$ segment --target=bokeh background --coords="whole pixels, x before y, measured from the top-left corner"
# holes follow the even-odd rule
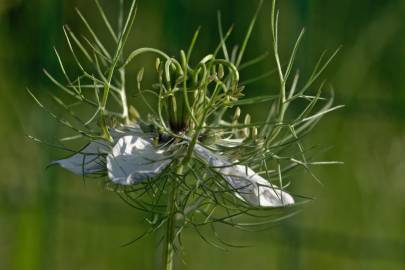
[[[405,0],[342,0],[338,1],[308,0],[284,0],[279,3],[281,14],[280,30],[282,59],[286,59],[301,26],[305,26],[307,30],[297,61],[302,74],[308,74],[322,51],[343,45],[343,49],[323,76],[335,87],[337,103],[346,104],[346,108],[327,117],[307,140],[305,144],[331,148],[319,157],[346,162],[343,166],[322,167],[314,170],[324,183],[322,187],[302,171],[292,176],[294,192],[315,197],[315,201],[307,205],[300,214],[275,226],[271,230],[258,233],[246,233],[230,230],[222,230],[224,238],[235,243],[253,245],[249,248],[222,251],[207,245],[192,233],[186,232],[184,264],[179,263],[179,269],[294,269],[405,269],[405,19]],[[48,115],[39,109],[25,91],[28,86],[40,97],[46,98],[49,91],[57,91],[42,74],[42,67],[57,73],[57,63],[52,52],[52,46],[58,47],[69,64],[74,67],[66,48],[61,27],[66,23],[78,32],[85,32],[73,10],[77,5],[102,35],[106,34],[93,2],[81,0],[0,0],[0,269],[20,270],[75,269],[155,269],[157,239],[151,236],[125,249],[119,246],[143,232],[146,227],[142,216],[124,203],[113,193],[104,190],[102,184],[96,181],[83,181],[58,168],[44,169],[50,161],[64,155],[60,152],[28,140],[27,133],[52,142],[64,132]],[[258,1],[226,0],[189,1],[185,0],[139,0],[139,12],[129,47],[151,46],[163,49],[174,55],[188,44],[196,28],[202,25],[202,35],[197,47],[196,59],[213,48],[219,39],[216,28],[216,12],[221,9],[225,26],[235,23],[236,30],[230,40],[234,44],[240,42]],[[266,0],[245,59],[249,59],[271,48],[270,37],[270,1]],[[274,84],[275,78],[269,78],[247,88],[248,96],[263,94]],[[275,66],[272,58],[243,74],[244,78],[265,72]],[[115,16],[117,1],[102,1],[111,16]],[[153,65],[153,59],[144,59],[140,64]],[[265,112],[254,108],[250,108],[256,115]]]

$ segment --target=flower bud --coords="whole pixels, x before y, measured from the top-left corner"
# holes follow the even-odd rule
[[[256,127],[253,127],[252,130],[252,138],[255,142],[257,140],[258,130]]]
[[[173,71],[177,71],[177,68],[175,64],[173,63],[172,62],[170,66]]]
[[[245,125],[250,125],[251,121],[251,117],[250,114],[246,114],[244,122]]]
[[[140,83],[143,79],[144,72],[144,68],[142,68],[138,73],[137,78],[137,82]]]
[[[238,106],[235,110],[235,111],[234,115],[233,120],[236,121],[240,118],[241,112],[240,106],[239,108]]]
[[[159,57],[157,59],[156,57],[155,67],[157,71],[159,71],[161,63],[161,61]]]
[[[190,126],[190,130],[195,130],[195,123],[192,121],[191,120]]]
[[[132,122],[136,122],[140,117],[140,115],[138,111],[137,112],[136,108],[131,105],[130,104],[129,111],[129,118]]]
[[[221,79],[223,78],[225,74],[224,73],[224,68],[222,64],[220,64],[218,68],[218,78]]]
[[[248,128],[243,128],[242,131],[242,138],[243,136],[246,140],[250,135],[250,129]]]
[[[231,102],[230,98],[231,97],[227,96],[226,95],[224,103],[226,107],[227,106],[231,103]]]

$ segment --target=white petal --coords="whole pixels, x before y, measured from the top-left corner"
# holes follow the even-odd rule
[[[158,175],[170,164],[171,160],[167,158],[164,151],[157,148],[148,140],[135,135],[131,135],[120,138],[114,147],[111,154],[108,155],[107,160],[108,177],[115,183],[125,185],[129,185],[138,183],[148,179],[154,178]]]
[[[64,159],[52,162],[51,165],[56,164],[68,170],[77,175],[84,175],[101,172],[105,171],[105,156],[107,152],[110,148],[107,142],[101,140],[97,140],[91,142],[76,154]]]
[[[235,165],[207,149],[197,144],[194,149],[196,155],[207,162],[209,166],[214,167],[235,190],[238,197],[255,206],[268,207],[279,207],[294,204],[294,200],[292,196],[286,192],[282,191],[279,187],[272,185],[265,179],[246,166],[240,165]]]
[[[106,155],[110,152],[111,148],[108,142],[101,140],[97,140],[91,142],[84,147],[78,154],[75,154],[65,159],[52,162],[51,165],[59,165],[64,168],[72,172],[77,175],[85,175],[102,172],[106,171]],[[152,135],[143,133],[139,125],[135,124],[130,125],[122,126],[118,129],[111,128],[109,130],[114,142],[116,142],[121,138],[129,134],[148,138]]]

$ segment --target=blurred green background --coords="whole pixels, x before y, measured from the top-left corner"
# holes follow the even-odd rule
[[[308,74],[322,51],[343,45],[343,49],[324,75],[336,90],[337,103],[346,104],[346,108],[327,117],[307,140],[305,144],[333,148],[319,156],[325,159],[342,160],[345,166],[322,167],[315,170],[325,185],[320,185],[303,172],[292,175],[294,192],[316,197],[300,214],[263,232],[255,234],[223,229],[224,238],[235,243],[249,244],[253,247],[224,252],[207,245],[192,233],[186,232],[184,264],[179,263],[179,269],[367,269],[405,269],[405,27],[405,0],[343,0],[337,1],[309,0],[286,0],[279,3],[281,14],[280,30],[282,58],[286,60],[301,26],[306,26],[307,32],[297,62],[302,74]],[[56,91],[42,74],[42,67],[57,73],[57,63],[52,53],[53,45],[66,52],[61,26],[66,23],[79,32],[84,32],[73,8],[78,6],[103,35],[100,19],[92,1],[76,0],[0,0],[0,7],[0,255],[0,269],[24,270],[75,269],[155,269],[157,239],[152,236],[124,249],[119,246],[142,233],[145,228],[142,216],[122,202],[115,194],[104,190],[102,184],[95,181],[83,181],[58,168],[45,169],[48,163],[64,154],[26,139],[27,133],[51,141],[64,131],[33,103],[24,90],[28,86],[41,97],[46,97],[46,91]],[[256,6],[256,1],[228,0],[187,1],[183,0],[140,0],[137,20],[129,47],[151,46],[163,49],[174,55],[188,44],[196,28],[203,26],[196,58],[209,51],[219,40],[216,28],[216,10],[222,10],[225,25],[235,24],[236,30],[230,41],[239,44]],[[271,48],[270,37],[270,1],[265,1],[246,59],[251,58]],[[276,78],[269,78],[248,88],[248,96],[264,94]],[[265,72],[275,66],[271,58],[242,75],[246,77]],[[103,1],[110,14],[114,16],[118,1]],[[153,59],[144,59],[145,65],[153,65]],[[252,108],[259,116],[263,111]]]

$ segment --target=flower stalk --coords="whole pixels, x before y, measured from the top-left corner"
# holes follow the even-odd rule
[[[175,256],[175,247],[176,221],[176,201],[177,187],[176,189],[177,184],[173,181],[170,185],[170,189],[168,198],[167,203],[167,213],[168,217],[165,232],[165,239],[163,249],[163,270],[172,270],[173,268]],[[182,172],[182,167],[180,167],[178,172]]]

